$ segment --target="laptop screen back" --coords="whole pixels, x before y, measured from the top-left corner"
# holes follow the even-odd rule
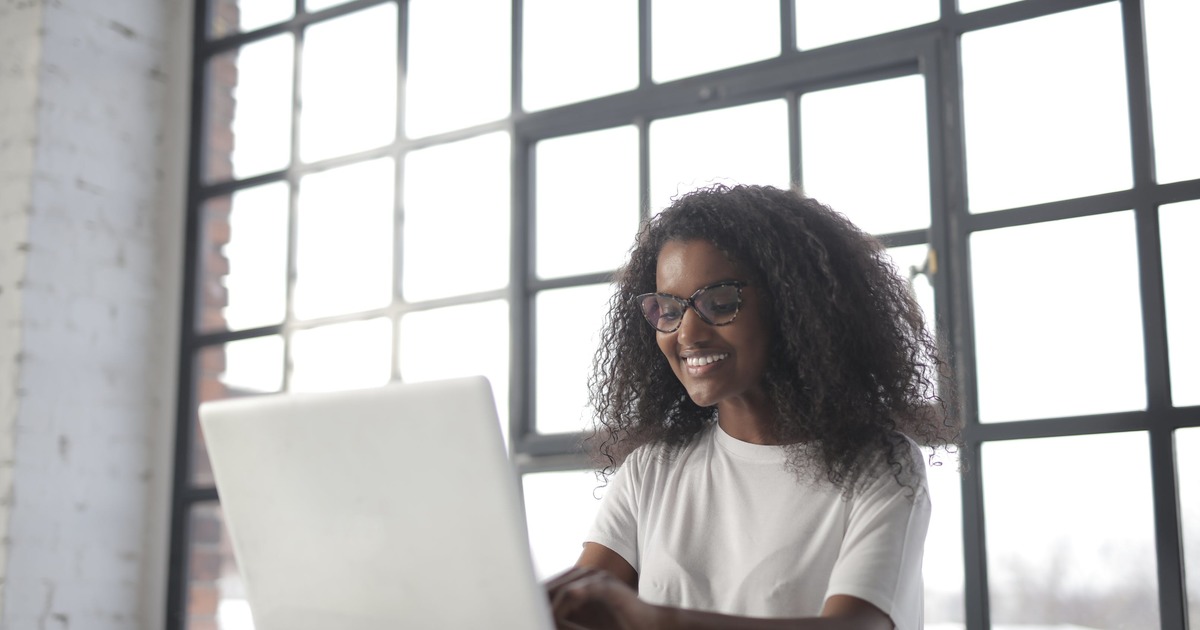
[[[200,416],[225,517],[258,630],[515,627],[552,629],[546,598],[534,575],[516,476],[506,454],[489,385],[482,377],[336,393],[268,396],[210,403],[201,407]]]

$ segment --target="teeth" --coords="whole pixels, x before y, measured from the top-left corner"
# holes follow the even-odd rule
[[[698,367],[710,364],[727,358],[728,354],[719,354],[717,355],[712,355],[696,357],[686,357],[685,360],[686,364],[691,367]]]

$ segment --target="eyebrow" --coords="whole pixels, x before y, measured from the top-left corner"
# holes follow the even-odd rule
[[[744,288],[750,286],[747,281],[736,278],[730,278],[719,280],[706,284],[695,290],[684,295],[677,294],[666,291],[655,289],[652,293],[667,295],[682,299],[689,298],[699,291],[719,285],[730,283],[741,283]]]

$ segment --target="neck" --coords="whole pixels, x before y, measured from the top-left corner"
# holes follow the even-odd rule
[[[744,442],[763,445],[776,445],[780,444],[773,431],[774,415],[764,401],[750,401],[743,399],[723,401],[718,404],[718,424],[730,436]]]

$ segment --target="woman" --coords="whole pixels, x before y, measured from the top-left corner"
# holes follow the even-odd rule
[[[576,567],[546,583],[559,628],[833,628],[914,630],[922,626],[921,558],[930,511],[922,457],[911,436],[924,444],[958,446],[943,403],[933,391],[943,366],[905,281],[895,274],[880,243],[828,208],[795,193],[769,187],[719,186],[686,194],[644,226],[619,280],[594,366],[592,394],[599,422],[594,440],[608,475],[619,465]]]

